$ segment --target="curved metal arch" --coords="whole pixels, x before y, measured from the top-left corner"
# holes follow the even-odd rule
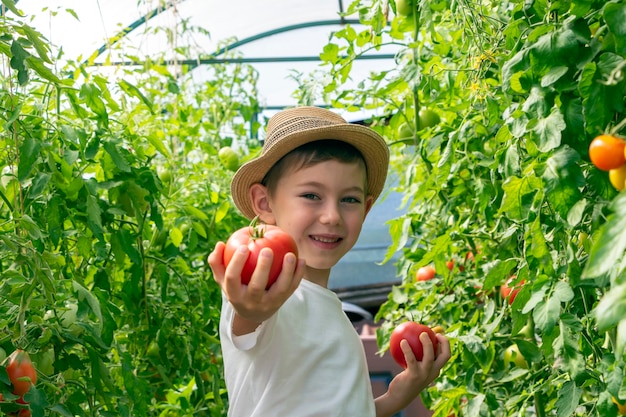
[[[175,1],[170,1],[163,5],[155,8],[140,18],[136,20],[116,34],[116,35],[97,49],[95,55],[83,61],[83,65],[89,65],[89,60],[98,57],[113,45],[119,42],[125,36],[153,18],[175,6],[178,3]]]

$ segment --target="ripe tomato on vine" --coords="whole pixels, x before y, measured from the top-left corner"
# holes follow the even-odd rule
[[[604,171],[608,171],[619,168],[625,164],[626,164],[626,142],[622,139],[616,136],[609,134],[602,134],[594,138],[589,147],[589,156],[593,164],[599,169]]]

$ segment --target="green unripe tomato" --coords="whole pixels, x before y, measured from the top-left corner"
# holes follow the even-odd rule
[[[518,368],[528,369],[528,364],[515,343],[506,349],[504,353],[504,360],[506,368],[511,364],[515,364]]]
[[[396,11],[398,15],[406,17],[412,15],[415,5],[414,0],[396,0]]]
[[[239,167],[239,159],[237,153],[230,147],[227,146],[220,149],[218,153],[218,158],[219,156],[220,161],[225,168],[231,171],[236,171]]]
[[[398,127],[397,136],[398,134],[398,139],[403,139],[412,138],[414,134],[413,129],[410,127],[408,123],[404,122]]]
[[[434,111],[430,109],[426,108],[422,108],[419,112],[420,129],[424,129],[426,128],[433,127],[440,123],[441,120],[439,115]]]

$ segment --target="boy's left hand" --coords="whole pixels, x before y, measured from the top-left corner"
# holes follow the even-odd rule
[[[405,408],[426,388],[439,376],[442,369],[451,357],[451,353],[449,340],[441,334],[437,334],[438,344],[438,351],[435,356],[432,342],[426,332],[420,334],[420,340],[423,346],[423,357],[421,361],[417,360],[407,340],[401,340],[400,346],[404,354],[407,365],[406,369],[394,377],[389,386],[387,393],[376,399],[377,417],[384,416],[390,416]]]

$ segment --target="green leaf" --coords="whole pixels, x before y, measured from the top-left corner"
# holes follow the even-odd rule
[[[616,259],[622,259],[626,247],[626,193],[622,191],[613,201],[610,207],[614,212],[606,218],[608,219],[599,229],[590,252],[589,257],[582,274],[582,278],[594,278],[608,273],[614,268]]]
[[[560,146],[561,142],[561,132],[566,129],[566,125],[563,116],[558,108],[559,107],[553,107],[551,114],[547,117],[539,120],[533,130],[536,136],[538,149],[543,152],[547,152]]]
[[[517,220],[525,220],[528,216],[532,200],[537,191],[543,187],[542,181],[533,175],[529,175],[521,178],[517,177],[509,177],[502,186],[505,193],[499,212],[507,214],[511,218]]]
[[[24,23],[19,29],[28,39],[32,44],[36,51],[41,61],[51,64],[52,62],[48,56],[49,47],[49,43],[47,40],[46,42],[42,41],[42,35],[38,32],[29,26]]]
[[[46,80],[56,84],[61,84],[61,80],[47,67],[44,64],[41,60],[34,57],[29,57],[27,60],[28,66],[34,70],[37,74]]]
[[[19,157],[18,174],[18,180],[21,182],[25,181],[35,167],[41,147],[41,143],[32,137],[27,137],[20,146],[19,151],[20,159]]]
[[[105,150],[110,156],[113,162],[118,169],[123,172],[131,172],[131,167],[117,148],[116,144],[109,142],[104,142],[103,146]]]
[[[174,228],[170,229],[169,236],[172,241],[172,242],[175,247],[179,247],[182,243],[183,237],[182,232],[176,227],[172,227]]]
[[[320,52],[320,59],[323,61],[328,62],[332,64],[336,63],[339,59],[338,54],[339,56],[339,46],[335,44],[330,43],[325,45],[321,54]]]
[[[105,104],[101,98],[101,92],[95,85],[86,83],[81,86],[80,92],[80,96],[84,101],[87,106],[98,116],[100,121],[104,122],[106,124],[108,121],[108,115]]]
[[[547,74],[542,77],[541,82],[541,87],[547,87],[553,84],[560,79],[569,71],[569,67],[565,66],[557,66],[550,69]]]
[[[2,4],[9,10],[19,17],[23,17],[24,15],[16,6],[16,2],[12,0],[1,0]]]
[[[594,308],[593,314],[596,320],[599,332],[605,331],[617,325],[620,321],[624,320],[624,312],[626,312],[626,283],[610,289],[600,300],[599,304]]]
[[[37,224],[31,217],[27,215],[23,215],[19,221],[19,227],[25,230],[28,234],[31,239],[36,240],[41,240],[43,237],[40,227]]]
[[[617,3],[608,3],[604,9],[604,17],[608,26],[614,37],[616,48],[616,52],[623,56],[626,55],[626,5]]]
[[[103,229],[101,221],[101,210],[98,201],[97,197],[92,195],[88,195],[87,200],[87,211],[88,225],[97,237],[103,235]]]
[[[558,391],[558,398],[555,405],[557,410],[557,417],[567,417],[572,416],[579,403],[583,390],[577,387],[573,381],[566,381]]]
[[[568,146],[564,146],[556,151],[552,157],[550,157],[546,163],[546,169],[542,177],[545,185],[547,199],[558,213],[564,218],[568,217],[570,211],[582,197],[580,189],[585,184],[585,179],[579,164],[580,154]]]
[[[527,254],[532,256],[537,259],[542,259],[545,257],[549,257],[549,249],[542,228],[539,215],[528,225],[528,227],[525,236]]]
[[[497,259],[492,265],[488,265],[489,269],[485,277],[484,285],[484,289],[487,291],[495,287],[500,285],[510,276],[511,272],[516,266],[519,262],[514,259],[509,259],[502,261]]]
[[[151,114],[154,114],[153,104],[137,87],[125,80],[121,80],[118,84],[129,96],[133,96],[139,98],[148,108]]]

